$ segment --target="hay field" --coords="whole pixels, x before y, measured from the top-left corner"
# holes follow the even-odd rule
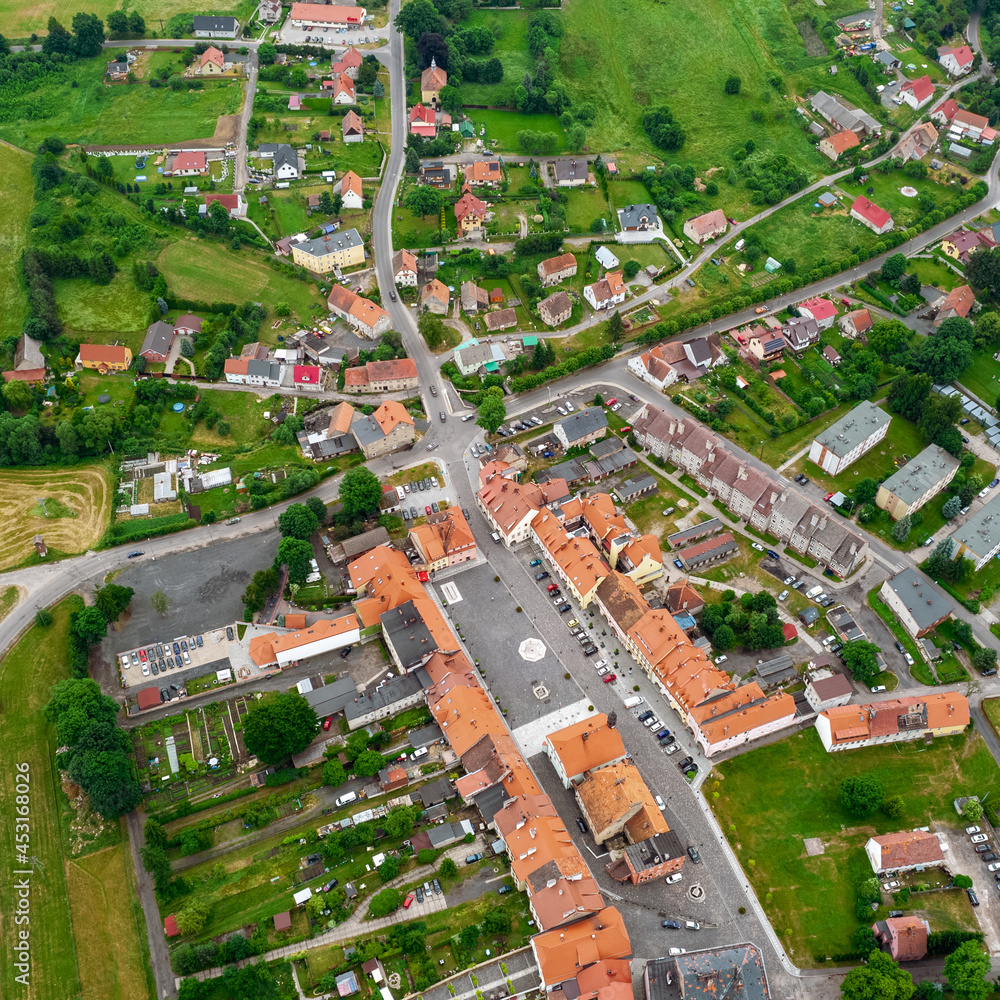
[[[81,552],[96,544],[107,527],[111,501],[109,478],[105,470],[98,466],[82,466],[64,470],[19,470],[5,469],[0,477],[0,569],[19,563],[34,552],[32,541],[34,534],[43,534],[47,548],[63,553]],[[41,516],[40,500],[45,500],[50,517]],[[51,516],[65,513],[69,510],[76,516]]]
[[[0,142],[0,175],[5,179],[0,188],[0,337],[20,334],[27,311],[27,296],[18,272],[19,259],[28,239],[28,219],[33,207],[33,182],[30,171],[31,156]]]
[[[66,868],[73,928],[83,1000],[145,1000],[150,996],[145,966],[146,932],[136,905],[137,893],[135,876],[126,840],[117,845],[69,862]]]

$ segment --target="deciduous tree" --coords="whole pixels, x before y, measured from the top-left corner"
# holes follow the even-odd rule
[[[966,941],[946,958],[943,971],[953,996],[958,1000],[983,1000],[992,990],[992,986],[986,977],[990,974],[991,961],[982,944],[976,941]]]
[[[282,536],[306,540],[318,529],[318,518],[306,504],[294,503],[279,515],[278,522]]]
[[[479,406],[477,424],[486,429],[488,433],[494,434],[507,417],[506,409],[503,399],[503,392],[499,387],[493,386],[486,390],[482,401]]]
[[[365,467],[357,467],[348,471],[341,482],[339,493],[339,498],[343,506],[344,515],[352,521],[378,513],[382,492],[381,484],[377,476]]]
[[[312,546],[306,541],[291,537],[282,539],[278,546],[277,559],[279,565],[288,565],[288,582],[302,584],[310,574],[313,553]]]
[[[304,698],[296,693],[280,693],[260,701],[253,705],[244,720],[243,736],[247,749],[265,764],[273,765],[306,748],[316,735],[319,725],[315,711]]]
[[[840,797],[842,805],[852,814],[858,816],[865,816],[875,811],[882,804],[884,797],[884,791],[881,782],[873,772],[867,772],[862,774],[848,777],[841,782]]]

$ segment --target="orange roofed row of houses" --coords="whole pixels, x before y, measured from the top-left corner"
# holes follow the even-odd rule
[[[518,886],[526,892],[539,932],[531,941],[544,988],[550,992],[566,986],[566,994],[586,1000],[628,1000],[632,994],[629,966],[632,950],[622,916],[615,908],[606,906],[595,880],[549,797],[542,792],[491,697],[482,684],[440,608],[424,588],[404,553],[381,545],[348,566],[349,579],[359,595],[354,607],[363,636],[380,627],[394,661],[403,660],[424,686],[427,705],[466,772],[455,784],[466,803],[474,803],[505,845]],[[442,537],[430,530],[421,541],[431,556]],[[452,529],[451,535],[467,530],[464,519]],[[398,631],[398,623],[405,617],[405,629]]]

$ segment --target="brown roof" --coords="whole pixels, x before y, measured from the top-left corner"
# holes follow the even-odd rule
[[[660,833],[668,833],[669,827],[637,767],[629,761],[621,761],[610,766],[591,772],[577,788],[577,795],[590,820],[595,835],[628,817],[625,825],[632,843],[638,843]]]
[[[849,149],[857,146],[860,144],[857,136],[853,131],[848,129],[830,136],[826,141],[838,155]]]
[[[349,110],[342,120],[342,132],[345,134],[353,132],[363,132],[363,122],[359,115],[352,110]]]
[[[889,937],[892,957],[898,961],[915,961],[923,958],[927,951],[927,926],[918,916],[888,917],[884,922]]]
[[[394,276],[403,271],[407,271],[416,272],[416,256],[403,248],[394,254],[392,262]]]
[[[421,90],[434,91],[439,91],[447,85],[447,72],[434,64],[423,71],[421,75]]]
[[[571,253],[568,252],[542,261],[539,266],[546,275],[551,275],[562,271],[570,267],[576,267],[576,257]]]
[[[632,579],[616,571],[611,571],[598,587],[596,594],[597,598],[607,611],[614,622],[626,633],[638,622],[650,608]]]
[[[124,364],[127,359],[127,347],[96,344],[81,344],[79,350],[81,361],[90,361],[105,364]]]
[[[904,832],[884,835],[872,838],[881,848],[881,869],[884,870],[919,864],[933,864],[945,860],[938,838],[934,834],[918,830]]]
[[[471,214],[482,218],[485,213],[485,203],[469,192],[465,192],[455,204],[454,209],[456,218],[459,222],[466,216]]]
[[[379,381],[396,379],[417,378],[417,369],[415,361],[411,358],[404,358],[381,361],[368,362],[366,367],[370,381]]]
[[[291,921],[289,911],[284,911],[273,916],[275,931],[283,931],[291,928]]]
[[[725,230],[726,222],[726,218],[724,213],[721,209],[717,209],[694,218],[688,220],[688,223],[698,235],[713,232],[721,228]]]
[[[517,322],[515,309],[511,308],[506,308],[485,314],[485,322],[488,330],[492,331],[505,329],[511,327],[516,326]]]
[[[605,904],[597,882],[591,876],[578,879],[560,878],[556,883],[532,894],[531,905],[540,928],[543,931],[571,922],[604,909]]]
[[[835,672],[833,676],[812,682],[812,686],[819,699],[823,701],[843,695],[853,693],[852,685],[846,675]]]
[[[333,435],[342,435],[349,432],[352,419],[354,415],[354,410],[350,403],[340,402],[333,409],[330,416],[330,420],[328,428],[328,434]]]
[[[421,292],[421,303],[425,303],[429,298],[433,297],[437,299],[446,306],[448,305],[450,298],[449,288],[439,280],[435,278],[425,284]]]
[[[549,325],[553,325],[554,318],[568,310],[572,310],[572,303],[568,295],[565,291],[560,290],[547,297],[539,303],[538,307],[541,318]]]
[[[608,724],[608,717],[602,712],[584,719],[580,722],[547,735],[546,740],[562,764],[567,775],[572,776],[603,766],[625,757],[626,751],[619,731]]]
[[[691,613],[704,606],[704,600],[696,590],[689,584],[688,579],[684,578],[670,584],[667,589],[666,598],[666,607],[673,613],[685,611]]]

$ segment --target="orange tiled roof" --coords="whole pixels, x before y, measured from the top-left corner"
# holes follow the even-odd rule
[[[942,861],[944,857],[938,838],[932,833],[916,830],[883,835],[872,838],[881,848],[881,870],[889,869],[918,864],[930,864]]]
[[[495,815],[494,820],[497,830],[507,846],[511,859],[511,868],[518,881],[524,881],[530,873],[556,858],[579,856],[579,852],[555,807],[546,794],[507,799],[502,810]]]
[[[538,934],[532,940],[532,946],[538,959],[543,982],[547,987],[572,979],[589,966],[606,959],[626,959],[632,954],[629,938],[621,915],[615,907],[607,907],[599,913],[566,927]]]
[[[576,266],[576,257],[571,253],[568,252],[542,261],[539,265],[546,275],[551,275],[572,267]]]
[[[343,175],[340,185],[340,194],[352,193],[361,198],[363,194],[361,178],[354,172],[349,170]]]
[[[349,403],[343,402],[339,402],[334,408],[332,412],[328,429],[328,433],[333,434],[345,434],[349,432],[352,419],[354,415],[354,409]],[[354,369],[348,369],[349,372]]]
[[[117,346],[94,344],[81,344],[79,350],[81,361],[89,361],[106,364],[124,364],[127,360],[127,348],[123,346]]]
[[[488,693],[481,686],[471,687],[463,686],[454,688],[428,707],[454,750],[460,757],[484,735],[489,733],[506,734],[507,730]]]
[[[446,558],[449,554],[466,548],[475,544],[475,538],[460,508],[454,505],[450,508],[444,508],[441,513],[448,516],[444,519],[412,527],[409,533],[411,538],[415,539],[419,549],[424,555],[428,562],[434,562]]]
[[[370,379],[368,373],[367,367],[359,366],[356,366],[346,369],[344,375],[345,387],[349,386],[353,387],[370,385]]]
[[[478,496],[500,528],[506,532],[510,531],[530,513],[539,511],[543,504],[542,492],[538,485],[531,483],[519,484],[496,475],[480,490]]]
[[[397,379],[416,378],[418,373],[415,361],[411,358],[404,358],[380,361],[371,361],[366,364],[366,369],[371,382],[385,381]]]
[[[386,311],[370,300],[356,295],[348,311],[367,326],[373,328],[381,318],[389,315]],[[334,288],[339,287],[335,284]]]
[[[584,719],[580,722],[547,735],[545,739],[561,762],[567,775],[572,776],[607,764],[625,756],[626,752],[619,730],[609,726],[607,714],[598,713]]]
[[[328,638],[339,636],[359,628],[359,623],[355,614],[349,614],[336,619],[323,619],[306,628],[276,638],[271,642],[275,653],[293,650],[299,647]]]
[[[756,681],[752,681],[704,704],[691,707],[690,714],[697,722],[708,743],[715,744],[756,729],[769,723],[794,716],[795,712],[794,698],[783,692],[767,698]]]
[[[591,820],[591,826],[595,833],[606,829],[632,814],[625,824],[632,842],[638,843],[660,833],[668,833],[669,827],[636,766],[628,761],[621,761],[610,766],[591,772],[576,790],[579,799]]]
[[[609,574],[610,570],[589,538],[571,537],[554,514],[546,510],[538,513],[532,522],[532,527],[542,545],[582,596],[588,594]]]
[[[248,650],[249,656],[257,666],[266,666],[276,662],[273,644],[277,637],[277,633],[271,632],[251,638]]]
[[[599,962],[581,971],[576,978],[580,993],[580,1000],[595,996],[600,1000],[629,1000],[633,995],[629,962],[622,959],[612,959]]]
[[[455,203],[454,210],[456,218],[459,222],[466,216],[471,214],[480,218],[484,217],[486,208],[485,203],[469,192],[465,192],[459,200]]]
[[[414,420],[402,404],[394,400],[387,400],[376,410],[373,417],[387,437],[399,424],[414,425]]]

